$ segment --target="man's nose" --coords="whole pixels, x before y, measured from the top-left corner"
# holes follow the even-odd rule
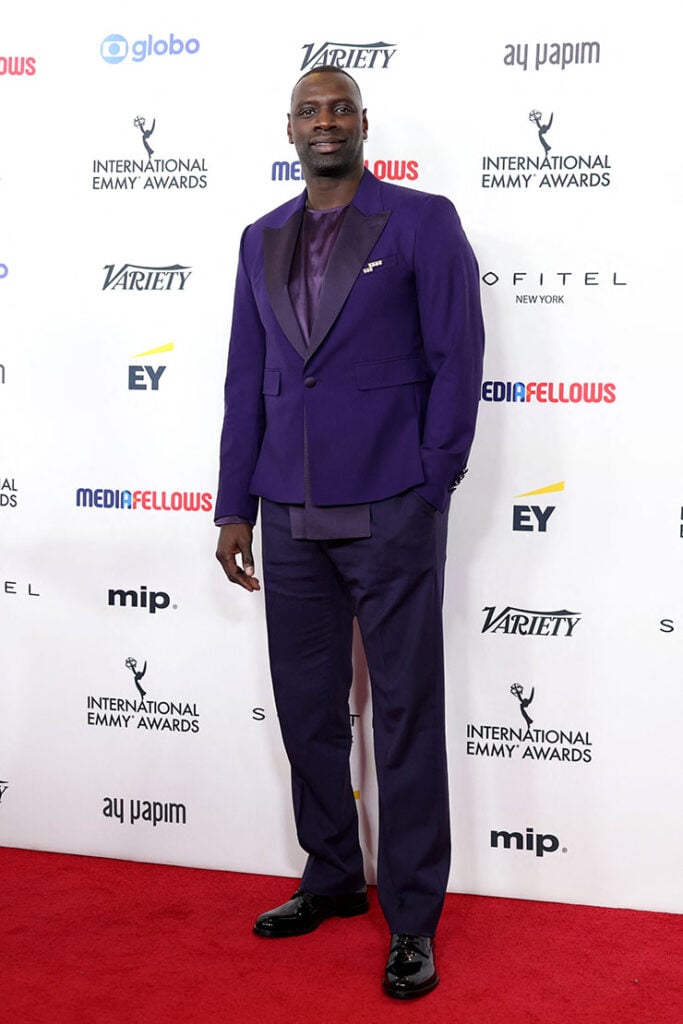
[[[322,130],[326,130],[333,126],[335,121],[334,107],[321,106],[316,120],[316,128],[320,128]]]

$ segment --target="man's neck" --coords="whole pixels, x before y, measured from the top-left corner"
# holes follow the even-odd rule
[[[314,210],[324,210],[342,206],[352,201],[365,171],[362,165],[359,170],[341,179],[331,177],[317,176],[306,179],[307,197],[307,207]]]

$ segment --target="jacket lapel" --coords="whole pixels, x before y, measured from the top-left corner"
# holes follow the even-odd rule
[[[272,308],[281,327],[293,347],[302,358],[306,359],[308,352],[289,294],[288,283],[293,255],[303,215],[303,203],[301,208],[294,213],[282,228],[263,228],[263,236],[264,270],[266,286]]]
[[[380,182],[366,170],[355,197],[345,216],[327,267],[318,310],[307,346],[290,298],[288,284],[292,260],[304,212],[305,191],[299,198],[301,205],[281,228],[263,228],[264,273],[267,291],[273,311],[283,331],[297,353],[306,361],[311,357],[324,340],[340,313],[352,287],[391,215],[391,210],[381,210],[382,203]]]
[[[391,210],[365,216],[353,203],[348,208],[326,270],[317,315],[313,324],[305,358],[310,358],[323,341],[339,314],[355,281],[390,217]]]

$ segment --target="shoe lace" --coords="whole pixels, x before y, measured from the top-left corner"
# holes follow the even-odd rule
[[[409,956],[416,954],[420,954],[421,952],[417,943],[417,937],[407,934],[398,934],[395,939],[393,949]]]

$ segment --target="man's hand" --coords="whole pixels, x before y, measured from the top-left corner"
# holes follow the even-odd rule
[[[220,527],[216,556],[231,582],[238,584],[250,592],[260,590],[260,582],[254,575],[254,561],[252,551],[252,526],[248,524],[229,524]],[[237,564],[236,556],[241,555],[242,567]]]

